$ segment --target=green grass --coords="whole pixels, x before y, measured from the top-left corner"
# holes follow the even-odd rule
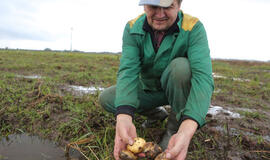
[[[37,51],[5,50],[0,50],[0,137],[15,133],[31,133],[60,142],[71,142],[90,137],[94,139],[87,144],[79,146],[87,151],[86,154],[90,159],[96,159],[95,155],[100,159],[112,159],[114,136],[115,119],[113,115],[104,111],[98,103],[98,99],[99,93],[80,96],[73,95],[73,93],[64,90],[62,86],[71,85],[104,87],[105,88],[115,84],[120,55],[108,54],[55,52]],[[245,153],[252,150],[266,150],[270,148],[258,133],[269,129],[270,123],[269,116],[265,116],[262,111],[270,113],[270,63],[239,61],[213,60],[213,72],[227,77],[227,79],[219,78],[215,80],[215,88],[221,91],[213,94],[212,101],[213,104],[227,107],[232,107],[257,109],[257,112],[239,112],[246,118],[227,122],[230,128],[236,128],[240,134],[236,136],[225,132],[218,132],[211,129],[211,125],[220,126],[226,125],[226,121],[212,120],[207,118],[208,124],[197,132],[190,145],[187,159],[212,159],[223,158],[227,156],[229,152],[237,152],[241,157],[245,156]],[[159,127],[144,130],[140,125],[145,118],[137,115],[134,122],[137,128],[138,136],[146,138],[147,141],[153,141],[158,142],[160,137],[165,129],[166,123],[161,123]],[[19,75],[38,75],[42,77],[41,79],[30,79],[17,76]],[[245,137],[243,129],[253,132],[255,137]],[[257,153],[251,158],[255,159],[261,156],[270,157],[268,153]],[[234,81],[233,78],[249,79],[249,82]],[[250,119],[257,125],[250,125]],[[255,142],[253,146],[247,144]]]

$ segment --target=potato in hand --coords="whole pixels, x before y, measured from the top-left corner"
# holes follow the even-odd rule
[[[134,138],[134,142],[133,145],[127,145],[126,149],[122,150],[120,153],[120,159],[123,160],[137,160],[138,157],[136,156],[140,153],[144,153],[146,158],[149,160],[168,160],[163,158],[164,156],[165,158],[165,154],[163,155],[158,155],[159,159],[155,158],[158,154],[162,152],[162,151],[161,147],[156,144],[152,142],[146,142],[143,138],[137,137],[138,138]]]
[[[146,142],[143,138],[137,137],[138,138],[134,138],[134,142],[133,145],[129,145],[128,144],[127,149],[135,154],[142,152],[145,144],[146,144]]]

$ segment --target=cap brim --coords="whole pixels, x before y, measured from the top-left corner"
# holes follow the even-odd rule
[[[165,1],[160,1],[146,0],[141,0],[139,3],[140,6],[145,5],[150,5],[162,7],[169,7],[173,2],[173,0],[169,0],[169,2],[167,1],[163,2]]]

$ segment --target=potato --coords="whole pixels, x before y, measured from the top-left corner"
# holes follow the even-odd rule
[[[152,142],[147,142],[144,146],[143,153],[145,153],[146,158],[150,159],[154,159],[158,154],[162,152],[162,150],[160,146]]]
[[[120,152],[120,156],[119,156],[121,160],[136,160],[137,158],[133,153],[128,150],[123,150]]]
[[[170,160],[165,158],[166,157],[166,153],[164,152],[160,153],[155,159],[156,160]]]
[[[146,144],[146,142],[143,138],[137,137],[138,138],[134,138],[134,142],[133,145],[127,145],[127,149],[133,153],[136,154],[142,152],[145,144]]]

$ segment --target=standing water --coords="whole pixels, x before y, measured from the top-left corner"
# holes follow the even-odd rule
[[[70,151],[70,157],[66,157],[64,149],[61,148],[54,143],[48,140],[43,140],[36,136],[29,136],[25,134],[20,134],[22,135],[11,135],[6,138],[1,140],[0,143],[0,160],[72,160],[78,160],[80,159],[80,155],[78,152]]]

